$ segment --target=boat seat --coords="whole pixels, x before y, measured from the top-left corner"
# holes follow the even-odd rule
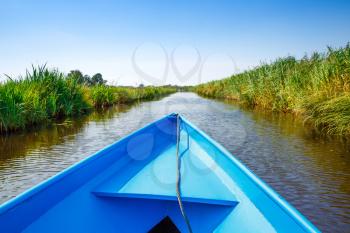
[[[130,164],[123,169],[118,171],[92,190],[93,194],[99,197],[137,198],[142,199],[155,199],[172,201],[176,201],[176,166],[175,153],[176,147],[172,146],[166,150],[156,158],[140,169],[135,167],[139,166],[136,161],[135,165]],[[230,206],[238,205],[238,201],[234,194],[228,189],[216,172],[207,167],[205,163],[201,161],[202,151],[192,144],[191,149],[183,157],[182,165],[183,169],[181,181],[181,192],[184,202],[191,202]],[[189,167],[195,165],[200,171]],[[136,174],[130,170],[137,170]],[[125,177],[132,173],[132,177]]]
[[[98,191],[94,191],[93,194],[94,194],[98,197],[102,197],[111,198],[111,197],[118,198],[126,198],[145,199],[156,200],[173,201],[177,202],[178,201],[176,196],[164,195],[146,194],[128,193],[108,192]],[[234,200],[228,200],[212,199],[202,198],[190,197],[182,196],[181,198],[183,203],[190,203],[188,202],[202,204],[217,205],[235,207],[238,203],[238,201]]]

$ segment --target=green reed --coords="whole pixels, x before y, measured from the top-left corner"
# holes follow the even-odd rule
[[[72,80],[67,80],[63,74],[55,70],[48,70],[43,66],[37,68],[33,67],[32,72],[27,72],[25,76],[16,80],[10,79],[6,82],[0,85],[0,131],[10,131],[23,128],[29,125],[34,125],[51,118],[57,118],[65,116],[69,116],[78,115],[86,112],[89,107],[83,96],[82,87]]]
[[[79,81],[56,70],[47,69],[44,65],[38,67],[33,67],[30,72],[27,71],[25,76],[17,79],[8,78],[6,82],[0,84],[0,133],[8,132],[26,128],[40,123],[63,117],[80,115],[86,113],[93,107],[99,108],[121,103],[129,103],[140,100],[147,100],[155,98],[162,95],[169,94],[177,90],[172,87],[144,87],[140,88],[124,87],[115,87],[102,84],[91,86],[87,86],[77,82]]]
[[[90,96],[94,106],[97,107],[102,107],[109,106],[115,104],[125,104],[132,103],[136,101],[146,100],[150,100],[169,94],[176,92],[176,88],[172,87],[165,86],[157,87],[152,86],[142,87],[134,88],[136,87],[119,87],[102,85],[99,85],[91,87],[90,92]]]
[[[349,110],[350,102],[350,46],[349,43],[346,47],[338,49],[328,48],[327,53],[315,53],[308,57],[298,60],[293,57],[280,58],[270,64],[263,64],[255,68],[219,81],[215,81],[199,85],[194,90],[201,95],[210,97],[230,99],[238,101],[239,103],[253,108],[257,107],[270,110],[296,113],[315,123],[315,125],[330,134],[340,134],[338,135],[350,134],[350,114]]]

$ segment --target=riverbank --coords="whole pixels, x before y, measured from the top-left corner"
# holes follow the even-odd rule
[[[242,105],[252,108],[259,108],[272,111],[289,112],[301,116],[307,121],[311,122],[324,133],[334,135],[350,135],[350,43],[346,47],[338,49],[328,48],[327,53],[314,53],[310,56],[306,56],[302,59],[298,60],[291,56],[278,59],[270,64],[264,64],[255,68],[222,80],[214,81],[196,86],[193,90],[202,96],[232,100],[237,102]]]
[[[135,88],[133,87],[118,87],[99,84],[90,86],[82,84],[72,76],[66,75],[56,70],[51,70],[44,67],[33,68],[31,72],[27,72],[25,76],[17,79],[10,79],[4,83],[0,83],[0,133],[5,133],[24,129],[42,123],[65,117],[81,115],[88,113],[93,108],[100,108],[116,104],[124,103],[129,104],[136,101],[149,100],[165,95],[176,92],[176,88],[168,86],[158,87],[151,86]]]

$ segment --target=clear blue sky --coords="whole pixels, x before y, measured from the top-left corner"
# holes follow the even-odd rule
[[[99,72],[111,83],[126,85],[136,85],[140,83],[155,83],[154,79],[168,83],[189,84],[222,78],[231,74],[257,65],[262,61],[270,61],[282,56],[293,55],[299,58],[305,54],[315,51],[325,51],[327,45],[335,47],[345,46],[350,39],[350,1],[331,0],[259,1],[135,1],[90,1],[86,0],[54,1],[26,0],[20,1],[0,1],[1,6],[0,21],[0,80],[5,80],[3,73],[15,76],[22,74],[33,65],[46,63],[50,67],[56,67],[64,73],[76,68],[90,75]],[[175,63],[179,74],[190,73],[185,77],[176,74],[171,62]]]

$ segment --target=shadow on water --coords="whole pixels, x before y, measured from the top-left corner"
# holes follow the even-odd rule
[[[302,121],[290,115],[247,110],[242,109],[235,105],[202,98],[193,93],[176,93],[160,100],[140,103],[132,106],[118,106],[101,111],[96,111],[89,115],[78,119],[72,119],[37,130],[0,137],[0,202],[3,202],[86,157],[150,122],[155,120],[166,114],[177,112],[183,115],[192,122],[229,150],[235,156],[286,199],[324,232],[350,232],[350,142],[344,139],[322,137],[311,128],[304,125]]]

